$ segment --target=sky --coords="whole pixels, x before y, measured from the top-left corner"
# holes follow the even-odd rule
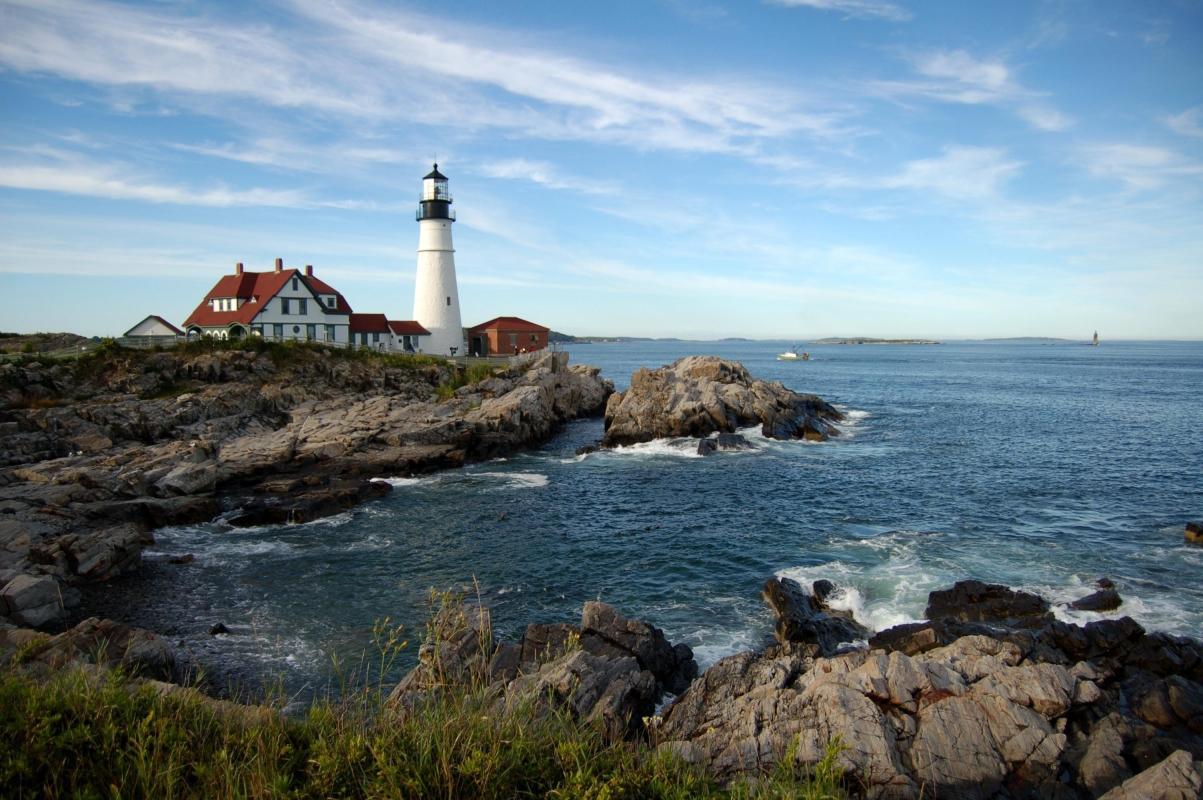
[[[411,318],[418,229],[413,215],[421,179],[436,159],[454,195],[456,262],[464,324],[515,314],[569,334],[804,339],[831,336],[971,338],[1003,336],[1203,339],[1203,2],[918,2],[914,0],[615,0],[609,3],[332,0],[259,2],[0,0],[0,329],[118,335],[152,312],[179,324],[237,260],[254,270],[310,264],[358,310]]]

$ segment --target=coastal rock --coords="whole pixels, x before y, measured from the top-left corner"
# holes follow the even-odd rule
[[[791,752],[803,767],[817,763],[827,742],[838,735],[844,748],[839,761],[867,797],[1098,797],[1181,750],[1180,762],[1203,758],[1203,705],[1203,645],[1190,639],[1147,633],[1128,617],[1078,626],[1052,619],[1043,598],[970,582],[932,593],[929,604],[940,618],[876,633],[869,644],[876,649],[820,656],[818,644],[787,644],[725,658],[706,671],[666,711],[654,733],[661,747],[704,766],[723,780],[762,774]],[[1153,771],[1136,789],[1162,796],[1154,786],[1184,786],[1182,764]],[[798,586],[778,583],[768,591],[790,610],[814,598]],[[833,588],[821,584],[819,596]]]
[[[114,621],[90,618],[55,636],[24,629],[0,630],[0,658],[16,657],[22,666],[38,665],[43,668],[60,669],[69,665],[90,664],[122,668],[129,674],[171,680],[175,673],[176,653],[167,641],[151,632],[131,627]]]
[[[715,432],[733,433],[740,427],[761,425],[765,436],[782,439],[803,438],[822,440],[839,433],[829,422],[843,419],[839,411],[816,396],[795,393],[780,384],[753,379],[741,364],[711,356],[689,356],[657,370],[641,369],[633,373],[628,391],[612,395],[606,405],[603,445],[609,447],[633,444],[668,437],[706,437]]]
[[[380,475],[410,475],[504,454],[546,439],[565,421],[601,412],[613,387],[595,368],[569,365],[564,354],[544,353],[516,366],[499,365],[485,381],[460,387],[448,399],[438,388],[463,378],[459,367],[356,358],[317,349],[221,350],[197,354],[181,349],[157,353],[105,347],[74,365],[28,363],[0,365],[5,390],[0,400],[0,569],[33,576],[49,574],[69,583],[107,580],[136,568],[151,528],[206,521],[225,510],[236,525],[299,523],[339,512],[388,492],[389,484],[367,480]],[[28,608],[14,619],[52,619],[52,604]],[[65,588],[62,606],[71,606],[72,591]]]
[[[995,622],[1028,618],[1041,619],[1052,619],[1048,602],[1036,595],[997,584],[987,584],[976,580],[959,581],[951,588],[930,593],[925,615],[928,620],[953,620],[963,622]]]
[[[1199,521],[1192,521],[1185,524],[1184,538],[1187,543],[1203,544],[1203,522]]]
[[[659,693],[655,676],[650,672],[641,668],[635,658],[596,655],[584,650],[577,650],[543,665],[534,673],[520,675],[508,685],[506,693],[507,703],[511,705],[532,700],[569,709],[576,718],[600,723],[607,738],[613,740],[632,738],[641,728],[643,719],[653,713]]]
[[[1074,601],[1069,604],[1070,608],[1081,611],[1093,611],[1097,612],[1115,610],[1123,603],[1118,591],[1113,588],[1104,588],[1087,596]]]
[[[389,493],[392,488],[390,484],[381,481],[348,479],[350,480],[330,480],[327,486],[309,487],[302,483],[297,485],[295,493],[281,494],[268,493],[253,495],[239,500],[237,511],[227,518],[229,524],[239,527],[303,523],[338,513]]]
[[[573,625],[562,623],[543,624],[531,623],[525,630],[519,649],[521,663],[529,665],[539,664],[555,659],[567,651],[574,638],[579,645],[580,629]]]
[[[585,604],[580,628],[565,623],[528,625],[520,644],[493,642],[489,609],[452,603],[441,606],[430,623],[428,636],[419,650],[419,663],[392,691],[388,704],[402,714],[413,708],[426,697],[448,685],[473,685],[495,695],[504,707],[529,700],[539,704],[551,703],[567,709],[577,718],[599,722],[610,738],[631,738],[643,732],[644,718],[650,716],[666,691],[683,691],[698,671],[688,646],[670,644],[659,629],[639,620],[628,619],[608,605],[597,601]]]
[[[817,644],[820,655],[831,655],[857,642],[869,639],[870,632],[851,617],[849,613],[822,609],[811,594],[806,593],[802,586],[792,579],[774,577],[765,582],[761,596],[777,616],[775,635],[780,644],[795,643]]]
[[[1188,751],[1178,750],[1154,766],[1149,768],[1103,795],[1100,800],[1195,800],[1203,795],[1203,761],[1196,761]]]
[[[742,435],[722,432],[710,437],[699,440],[697,451],[699,455],[708,455],[719,451],[748,450],[754,449],[750,442]]]
[[[43,575],[17,574],[0,591],[0,604],[3,608],[3,614],[15,622],[34,628],[42,627],[61,620],[65,614],[65,606],[62,592],[58,582],[52,577]]]
[[[596,655],[613,658],[633,657],[641,668],[651,672],[662,689],[677,695],[697,676],[698,668],[690,648],[681,644],[674,646],[668,642],[661,630],[645,622],[626,618],[609,605],[598,601],[585,602],[582,614],[580,634],[580,644],[583,649]]]

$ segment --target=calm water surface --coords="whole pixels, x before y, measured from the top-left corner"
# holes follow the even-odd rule
[[[601,436],[601,420],[580,421],[536,452],[417,479],[393,479],[392,495],[346,514],[307,525],[236,530],[218,524],[161,530],[143,577],[116,588],[107,602],[133,605],[133,619],[166,632],[203,660],[282,676],[297,691],[327,684],[332,656],[354,657],[369,644],[372,623],[385,615],[404,623],[419,638],[429,588],[476,584],[502,635],[517,636],[528,622],[577,619],[582,602],[598,597],[664,628],[671,640],[690,643],[704,663],[763,642],[772,623],[757,594],[769,575],[831,579],[848,588],[841,601],[872,628],[921,618],[928,591],[967,577],[1003,582],[1063,601],[1086,594],[1100,575],[1114,579],[1126,601],[1122,610],[1150,628],[1203,637],[1203,548],[1183,544],[1183,522],[1203,517],[1203,343],[1008,344],[969,343],[934,346],[811,346],[811,362],[776,362],[788,342],[650,343],[574,345],[573,362],[595,364],[622,389],[634,369],[701,352],[741,360],[754,375],[824,396],[849,414],[845,438],[827,443],[773,442],[749,432],[755,451],[695,457],[696,442],[658,442],[578,458],[573,451]],[[231,636],[210,638],[207,627],[218,619],[234,629]],[[167,565],[166,557],[194,552],[192,565]],[[1081,622],[1099,615],[1058,612]]]

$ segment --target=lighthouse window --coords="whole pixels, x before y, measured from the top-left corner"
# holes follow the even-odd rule
[[[446,299],[446,305],[449,307],[451,304],[451,300],[450,296],[447,296]]]

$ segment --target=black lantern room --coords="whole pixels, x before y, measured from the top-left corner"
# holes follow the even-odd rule
[[[452,198],[448,189],[448,178],[440,173],[435,162],[431,172],[424,177],[423,181],[419,207],[416,214],[416,220],[433,219],[455,220],[455,214],[450,208]]]

